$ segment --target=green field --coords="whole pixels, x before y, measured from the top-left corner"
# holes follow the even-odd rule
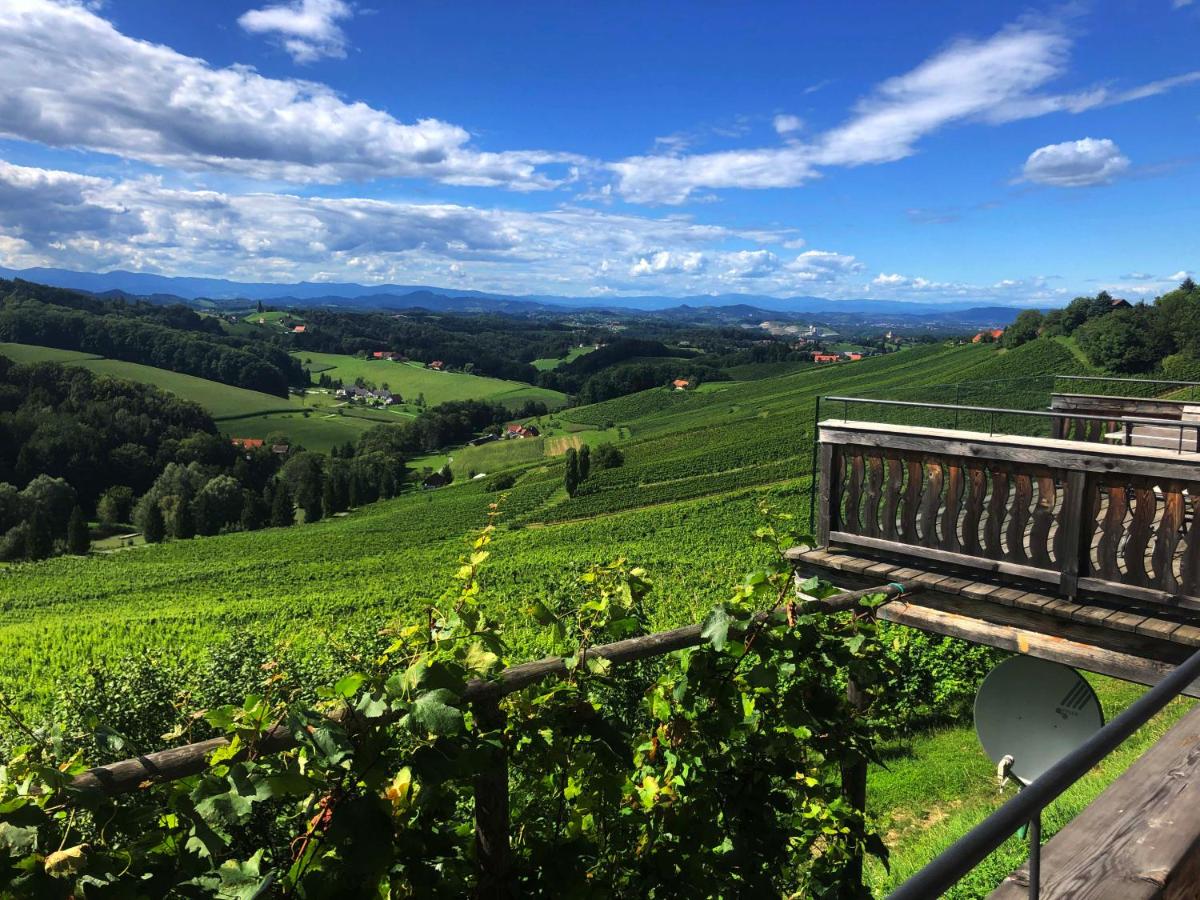
[[[272,411],[300,410],[301,404],[296,398],[284,398],[223,384],[205,379],[145,365],[103,358],[79,352],[21,344],[0,343],[0,354],[21,362],[59,362],[86,368],[96,373],[152,385],[203,406],[216,419],[246,416]]]
[[[595,350],[595,346],[573,347],[565,356],[557,358],[541,358],[533,360],[531,364],[540,371],[549,371],[571,362]]]
[[[467,531],[483,523],[486,505],[497,500],[486,478],[471,482],[461,474],[506,469],[517,477],[502,503],[503,517],[484,576],[488,603],[505,625],[512,661],[534,658],[545,648],[546,635],[525,612],[533,600],[561,596],[584,566],[622,556],[645,567],[655,584],[652,624],[660,628],[697,620],[764,552],[752,538],[762,498],[802,519],[807,517],[814,405],[817,395],[888,392],[912,399],[953,399],[956,381],[978,380],[997,387],[1004,378],[1087,371],[1067,346],[1047,340],[1006,352],[991,346],[925,346],[859,362],[720,386],[709,393],[654,390],[543,417],[546,436],[453,451],[455,469],[463,471],[450,488],[415,492],[318,524],[141,547],[82,559],[66,557],[9,567],[0,578],[0,685],[25,709],[43,709],[64,676],[125,654],[164,656],[195,662],[221,640],[259,635],[310,661],[326,660],[346,627],[370,628],[410,617],[447,587]],[[895,861],[892,876],[875,869],[871,875],[880,893],[980,818],[998,802],[987,764],[967,727],[951,727],[911,739],[871,773],[871,809],[889,835]],[[574,499],[564,493],[562,458],[547,453],[577,439],[593,443],[619,439],[627,462],[620,468],[594,472]],[[1065,804],[1083,804],[1132,757],[1128,752],[1074,790]],[[1126,703],[1137,691],[1105,682],[1100,686],[1111,709]],[[984,872],[999,876],[1015,864],[1012,852]],[[954,762],[945,779],[928,774],[942,759]],[[324,420],[265,417],[298,428]],[[1066,814],[1046,819],[1048,832],[1062,824]],[[1003,396],[1020,399],[1020,389],[1009,384]],[[395,364],[359,362],[362,367],[401,368]]]
[[[311,352],[294,352],[313,373],[323,373],[351,385],[360,377],[380,388],[386,384],[391,392],[400,394],[405,402],[412,402],[422,394],[427,407],[450,401],[475,400],[493,400],[515,407],[527,400],[540,400],[553,410],[565,406],[567,398],[562,393],[518,382],[459,373],[434,371],[417,362],[394,362],[386,360],[369,360],[354,356]]]

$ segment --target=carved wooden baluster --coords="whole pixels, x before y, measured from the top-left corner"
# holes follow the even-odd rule
[[[1159,522],[1153,553],[1154,586],[1173,595],[1178,589],[1178,582],[1174,570],[1175,555],[1180,539],[1180,531],[1184,516],[1184,499],[1181,484],[1169,482],[1162,484],[1164,505],[1163,514]]]
[[[1126,568],[1125,583],[1140,586],[1149,586],[1150,579],[1146,569],[1146,554],[1157,510],[1157,498],[1153,489],[1148,485],[1135,488],[1133,512],[1123,556]]]
[[[1200,493],[1190,492],[1187,498],[1190,506],[1190,517],[1185,538],[1186,546],[1181,560],[1179,581],[1181,593],[1190,596],[1200,596]]]
[[[983,556],[980,541],[980,521],[983,514],[986,492],[986,473],[980,465],[971,462],[967,469],[969,489],[962,526],[962,536],[963,552],[973,556]]]
[[[1083,520],[1080,526],[1080,532],[1081,538],[1080,545],[1083,549],[1083,553],[1078,574],[1083,577],[1090,577],[1095,570],[1094,547],[1100,522],[1102,505],[1102,493],[1094,479],[1089,479],[1087,483],[1089,494],[1085,499],[1083,506]]]
[[[1088,438],[1087,437],[1086,420],[1075,418],[1073,421],[1074,440],[1086,442]]]
[[[844,530],[844,524],[845,520],[842,511],[846,495],[846,482],[847,468],[845,447],[834,447],[836,473],[835,484],[837,489],[833,506],[836,521],[831,522],[831,530]]]
[[[923,485],[923,468],[921,463],[918,459],[910,457],[905,459],[907,474],[907,484],[903,499],[901,514],[901,533],[903,542],[914,545],[919,544],[919,537],[917,529],[917,518]]]
[[[863,449],[855,447],[850,461],[848,482],[846,492],[845,518],[844,531],[854,534],[861,534],[861,517],[860,508],[864,475],[864,468]]]
[[[1009,472],[995,466],[991,471],[992,490],[984,532],[984,550],[987,557],[994,559],[1003,559],[1003,552],[1001,538],[1005,516],[1007,510],[1009,490]]]
[[[1098,549],[1098,566],[1100,576],[1105,580],[1118,582],[1122,579],[1118,563],[1118,553],[1125,530],[1125,519],[1128,506],[1125,484],[1111,482],[1100,487],[1106,494],[1107,507],[1102,524],[1102,534]]]
[[[1050,552],[1049,538],[1054,519],[1055,506],[1057,495],[1054,477],[1048,475],[1037,476],[1038,491],[1037,502],[1032,515],[1032,524],[1030,532],[1030,554],[1034,565],[1048,569],[1053,568]]]
[[[1008,559],[1022,564],[1029,561],[1025,546],[1025,531],[1030,519],[1030,506],[1033,494],[1031,475],[1024,472],[1019,472],[1014,475],[1015,490],[1010,519],[1005,534]]]
[[[883,462],[880,456],[874,454],[866,458],[867,474],[864,513],[863,534],[872,537],[880,537],[879,513],[882,496],[883,470]]]
[[[882,537],[887,540],[898,541],[899,537],[898,523],[897,519],[904,477],[904,470],[901,460],[890,452],[886,459],[888,473],[886,494],[884,504]]]
[[[947,461],[946,468],[947,472],[946,483],[945,506],[941,521],[942,541],[944,548],[953,552],[961,552],[961,542],[959,538],[959,520],[964,484],[964,475],[961,463],[957,458],[951,457]]]
[[[939,538],[937,531],[937,516],[941,500],[944,477],[940,461],[933,459],[925,463],[926,488],[920,511],[921,544],[928,547],[939,547]]]

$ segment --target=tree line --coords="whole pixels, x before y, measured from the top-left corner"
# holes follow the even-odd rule
[[[1037,310],[1023,310],[1001,338],[1002,347],[1017,347],[1040,336],[1071,335],[1093,364],[1107,371],[1124,374],[1142,374],[1160,371],[1169,379],[1200,380],[1200,288],[1189,276],[1174,290],[1159,297],[1152,303],[1128,304],[1103,291],[1094,296],[1077,297],[1064,308],[1043,313]]]
[[[97,375],[83,368],[47,363],[22,366],[0,356],[0,560],[39,559],[63,552],[87,552],[91,514],[107,529],[133,522],[149,542],[296,523],[298,506],[305,522],[397,494],[405,479],[404,453],[393,426],[378,426],[330,458],[289,445],[287,455],[274,452],[270,445],[287,443],[282,434],[255,448],[238,447],[219,433],[210,416],[198,406],[145,385]]]
[[[182,307],[166,310],[146,304],[131,305],[121,301],[103,301],[83,295],[22,282],[0,281],[0,340],[86,352],[120,360],[158,367],[286,398],[289,385],[304,385],[310,381],[300,362],[289,355],[286,349],[265,340],[252,340],[223,334],[216,320],[207,320]]]

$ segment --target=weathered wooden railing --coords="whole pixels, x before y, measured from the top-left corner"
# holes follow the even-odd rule
[[[1120,397],[1089,394],[1053,393],[1050,398],[1050,409],[1055,414],[1051,427],[1051,437],[1097,443],[1111,440],[1108,435],[1121,434],[1119,442],[1133,446],[1147,446],[1196,452],[1200,447],[1200,405],[1196,401],[1138,397]]]
[[[505,751],[500,747],[474,780],[476,861],[478,873],[478,897],[511,897],[508,885],[510,848],[508,760]],[[221,737],[155,752],[91,769],[77,776],[69,787],[74,794],[97,794],[113,796],[145,789],[155,784],[181,779],[205,771],[214,751],[229,745],[228,739]],[[499,702],[506,696],[547,678],[563,678],[569,673],[565,658],[556,656],[507,667],[494,680],[469,682],[461,700],[472,707],[485,727],[502,727],[505,716]],[[617,665],[656,657],[703,643],[700,623],[684,627],[588,648],[586,658],[603,658]],[[890,583],[862,590],[846,592],[820,600],[806,598],[801,605],[805,612],[837,613],[857,606],[865,597],[882,595],[888,597],[920,593],[921,586]],[[285,726],[275,726],[252,745],[257,756],[282,752],[299,746],[299,739]],[[859,810],[865,806],[866,766],[848,766],[843,769],[843,793]],[[759,613],[747,625],[787,625],[787,613]],[[329,716],[353,730],[354,712],[345,707]],[[251,751],[249,746],[231,759],[245,759]],[[861,879],[861,859],[857,870]]]
[[[1161,450],[846,421],[827,420],[820,425],[820,496],[816,507],[819,544],[857,547],[1053,585],[1064,598],[1089,593],[1189,609],[1200,609],[1200,460]]]

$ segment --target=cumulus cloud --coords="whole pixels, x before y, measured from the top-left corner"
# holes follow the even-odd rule
[[[985,40],[957,40],[907,73],[885,80],[855,105],[848,121],[804,143],[793,141],[782,147],[755,148],[706,154],[639,156],[610,164],[622,196],[637,202],[678,204],[702,189],[797,187],[818,176],[822,167],[888,163],[914,154],[922,138],[948,126],[967,123],[1001,124],[1057,112],[1073,113],[1150,97],[1200,80],[1200,72],[1191,72],[1124,90],[1101,87],[1066,93],[1044,92],[1045,87],[1065,74],[1071,43],[1061,31],[1048,27],[1026,26],[1007,28]]]
[[[881,273],[872,280],[872,285],[885,286],[891,286],[905,284],[909,280],[906,276],[896,273],[891,274]]]
[[[85,6],[32,0],[5,0],[0,26],[0,135],[57,147],[84,148],[181,170],[218,170],[265,178],[320,182],[418,175],[453,184],[505,187],[518,190],[549,189],[573,178],[573,169],[586,161],[580,156],[540,151],[483,152],[469,147],[470,135],[463,127],[431,118],[405,123],[364,103],[345,101],[326,86],[308,81],[266,78],[243,66],[216,68],[166,47],[127,37]]]
[[[798,131],[802,129],[804,124],[803,120],[798,116],[790,114],[776,114],[773,120],[773,126],[776,132],[781,135],[787,135]]]
[[[1045,146],[1034,151],[1028,158],[1023,167],[1023,179],[1032,183],[1060,187],[1080,187],[1109,183],[1129,169],[1130,162],[1111,139],[1084,139]]]
[[[309,63],[325,57],[342,58],[346,55],[347,38],[337,21],[351,17],[353,11],[349,4],[340,0],[293,0],[288,3],[277,4],[249,10],[239,17],[238,24],[249,33],[267,35],[276,38],[297,63]]]
[[[699,223],[678,215],[656,218],[570,207],[543,211],[504,210],[445,203],[411,203],[347,197],[327,198],[266,191],[243,193],[180,189],[153,177],[125,179],[102,178],[0,162],[0,261],[12,265],[51,265],[100,270],[116,268],[273,281],[312,279],[412,283],[438,282],[470,275],[472,286],[489,290],[579,293],[583,284],[598,290],[626,290],[643,281],[662,292],[707,291],[723,285],[778,275],[766,288],[784,288],[795,284],[772,250],[736,248],[755,244],[772,232],[738,230]],[[796,239],[789,230],[776,234]]]

